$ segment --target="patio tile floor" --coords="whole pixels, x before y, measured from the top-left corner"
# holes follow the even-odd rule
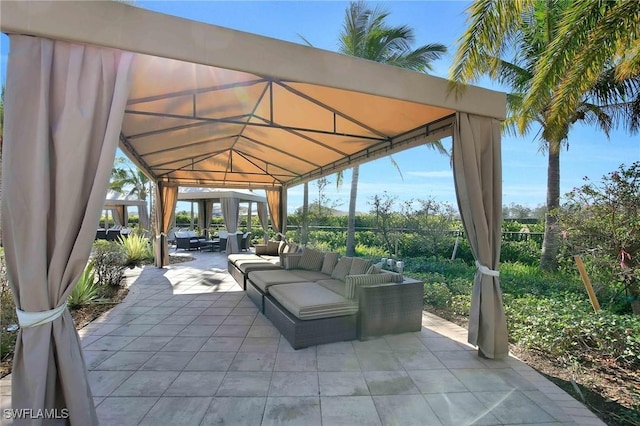
[[[424,313],[422,331],[364,341],[338,342],[295,351],[264,316],[260,314],[226,270],[226,255],[219,253],[194,253],[195,260],[161,269],[150,267],[128,272],[129,295],[122,303],[80,331],[91,386],[101,425],[219,425],[394,425],[501,425],[522,424],[535,425],[604,424],[584,406],[522,362],[512,357],[498,361],[479,359],[475,349],[466,344],[466,330],[430,314]],[[10,375],[0,380],[0,409],[10,408]]]

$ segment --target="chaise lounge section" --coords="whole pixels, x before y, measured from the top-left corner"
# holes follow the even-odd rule
[[[246,292],[246,281],[249,273],[253,271],[266,270],[280,270],[281,259],[290,252],[297,252],[298,249],[296,245],[287,244],[283,241],[270,241],[266,244],[255,245],[255,253],[245,253],[233,254],[228,256],[228,271],[236,281]]]

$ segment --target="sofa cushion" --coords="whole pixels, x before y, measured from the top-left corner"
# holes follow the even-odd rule
[[[302,255],[302,253],[283,253],[280,257],[280,263],[283,268],[289,270],[298,268],[298,265]]]
[[[271,255],[279,255],[278,251],[280,242],[278,241],[268,241],[267,244],[266,253],[264,254]]]
[[[302,320],[307,320],[356,314],[358,310],[358,304],[345,298],[334,292],[324,287],[312,282],[295,283],[277,285],[270,287],[270,295],[292,314]]]
[[[339,253],[335,252],[329,252],[325,254],[321,270],[322,274],[323,273],[330,276],[332,273],[338,261]]]
[[[402,282],[402,275],[392,272],[385,272],[378,274],[372,274],[350,275],[346,277],[345,284],[345,290],[344,295],[346,298],[351,300],[356,298],[357,292],[357,288],[361,286],[367,286],[379,284]]]
[[[331,278],[340,280],[344,281],[345,277],[349,274],[350,269],[353,258],[349,257],[341,257],[338,261],[334,269],[331,274]]]
[[[236,261],[243,260],[251,260],[260,261],[264,260],[263,258],[255,254],[251,253],[245,253],[241,254],[232,254],[228,255],[228,259],[231,263],[235,264]]]
[[[358,258],[353,258],[353,259],[348,275],[358,275],[365,274],[372,264],[372,261],[370,260]]]
[[[300,277],[295,275],[288,271],[283,270],[279,270],[269,270],[249,272],[248,277],[249,280],[264,293],[268,293],[269,287],[281,284],[305,281]]]
[[[334,279],[325,279],[316,281],[316,283],[344,297],[345,295],[345,283],[342,281]]]
[[[245,275],[251,271],[262,270],[279,270],[281,269],[279,265],[272,263],[267,260],[258,261],[244,260],[238,260],[233,264]]]
[[[329,279],[329,276],[319,271],[312,271],[301,269],[294,269],[289,272],[304,279],[301,281],[311,281],[316,282],[314,281]]]
[[[319,271],[322,267],[323,262],[324,258],[324,253],[314,249],[310,248],[306,248],[302,253],[301,259],[298,264],[298,268],[310,271]]]

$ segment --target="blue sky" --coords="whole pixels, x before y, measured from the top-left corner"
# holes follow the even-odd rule
[[[136,5],[150,10],[302,44],[301,34],[317,48],[336,51],[338,36],[348,2],[324,1],[270,2],[223,1],[159,2],[137,1]],[[403,180],[388,157],[361,165],[357,210],[365,212],[370,210],[368,202],[373,195],[384,191],[398,196],[400,200],[433,198],[439,201],[455,204],[455,193],[449,159],[425,147],[418,147],[393,155],[403,174]],[[637,136],[630,136],[621,130],[612,132],[609,141],[602,132],[590,127],[577,126],[572,129],[569,139],[569,150],[561,153],[561,193],[581,184],[584,175],[598,181],[602,175],[614,170],[622,163],[629,164],[640,159],[640,144]],[[415,46],[435,42],[447,45],[450,51],[444,58],[436,62],[432,74],[446,78],[455,50],[456,42],[466,27],[464,10],[470,3],[455,1],[394,1],[376,3],[390,10],[389,23],[396,25],[407,25],[415,29],[416,41]],[[504,135],[502,144],[503,160],[503,203],[507,205],[513,203],[535,207],[546,202],[546,156],[540,151],[535,128],[530,135],[519,137]],[[344,184],[340,190],[336,189],[334,176],[329,178],[333,183],[327,191],[327,196],[340,203],[340,209],[347,210],[351,173],[346,171]],[[289,189],[289,211],[302,204],[302,186]],[[9,39],[2,35],[0,79],[4,82]],[[484,78],[477,85],[498,90],[502,89]],[[315,185],[310,183],[310,200],[317,198]],[[452,142],[446,138],[443,142],[449,148]]]

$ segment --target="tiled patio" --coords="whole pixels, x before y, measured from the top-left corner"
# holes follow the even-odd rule
[[[226,271],[226,255],[218,253],[196,253],[196,260],[160,269],[149,267],[131,272],[129,294],[124,302],[80,331],[97,411],[102,425],[343,425],[500,425],[523,424],[548,425],[600,425],[604,424],[580,403],[517,359],[494,361],[478,358],[474,349],[465,344],[466,330],[429,314],[424,314],[422,331],[364,341],[342,342],[295,351],[243,293]],[[10,380],[10,376],[0,380],[1,408],[10,407]]]

